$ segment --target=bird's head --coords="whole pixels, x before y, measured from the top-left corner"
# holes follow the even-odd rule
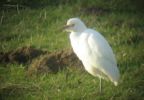
[[[86,29],[86,25],[78,18],[71,18],[66,22],[68,23],[64,26],[64,30],[70,32],[82,32]]]

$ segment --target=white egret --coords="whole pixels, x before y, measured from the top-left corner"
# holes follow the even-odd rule
[[[71,32],[70,35],[70,40],[73,50],[78,57],[82,62],[86,70],[87,71],[94,76],[98,76],[100,79],[100,93],[101,91],[101,79],[104,79],[109,80],[114,83],[115,87],[116,86],[118,85],[118,81],[120,76],[119,71],[117,67],[117,63],[114,55],[112,50],[110,46],[104,37],[98,32],[92,29],[86,27],[86,25],[78,18],[72,18],[68,20],[67,23],[64,28],[67,32]]]

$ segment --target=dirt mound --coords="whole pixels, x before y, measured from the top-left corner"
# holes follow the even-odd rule
[[[59,72],[57,71],[61,70],[66,67],[80,67],[81,69],[82,65],[80,61],[76,56],[71,49],[66,49],[68,50],[61,50],[63,51],[49,53],[45,55],[42,55],[38,58],[34,60],[33,61],[29,67],[28,70],[28,74],[30,74],[30,75],[34,73],[38,73],[36,74],[42,73],[55,72]]]
[[[30,47],[20,47],[22,48],[18,48],[14,50],[4,53],[5,52],[0,52],[0,62],[3,63],[17,63],[21,64],[30,63],[32,60],[33,59],[41,55],[47,53],[44,51],[40,50]]]
[[[77,67],[82,68],[82,65],[80,61],[73,52],[72,49],[67,49],[59,51],[53,52],[48,52],[36,49],[32,47],[22,47],[5,53],[1,52],[0,53],[0,63],[14,63],[23,64],[27,64],[27,66],[28,74],[39,73],[58,72],[60,70],[61,70],[66,67]]]

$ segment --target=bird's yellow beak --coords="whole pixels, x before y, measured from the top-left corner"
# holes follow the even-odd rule
[[[74,24],[72,24],[68,25],[63,26],[63,28],[61,29],[66,30],[69,28],[74,26]]]
[[[68,28],[69,27],[71,27],[69,25],[65,25],[61,28],[64,30]]]

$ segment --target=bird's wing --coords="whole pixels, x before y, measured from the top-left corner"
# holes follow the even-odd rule
[[[90,48],[91,49],[93,54],[100,58],[101,58],[105,59],[114,64],[116,64],[116,60],[114,56],[113,52],[110,46],[103,36],[99,33],[95,31],[93,31],[92,34],[89,35],[88,40],[88,44]]]
[[[91,58],[90,62],[88,63],[90,63],[94,66],[92,67],[95,67],[101,71],[110,78],[111,81],[117,81],[119,77],[119,72],[117,67],[116,60],[115,58],[112,50],[108,43],[103,36],[99,33],[95,31],[91,30],[90,33],[90,34],[87,40],[89,49],[91,51],[91,55],[90,53],[89,58]]]

